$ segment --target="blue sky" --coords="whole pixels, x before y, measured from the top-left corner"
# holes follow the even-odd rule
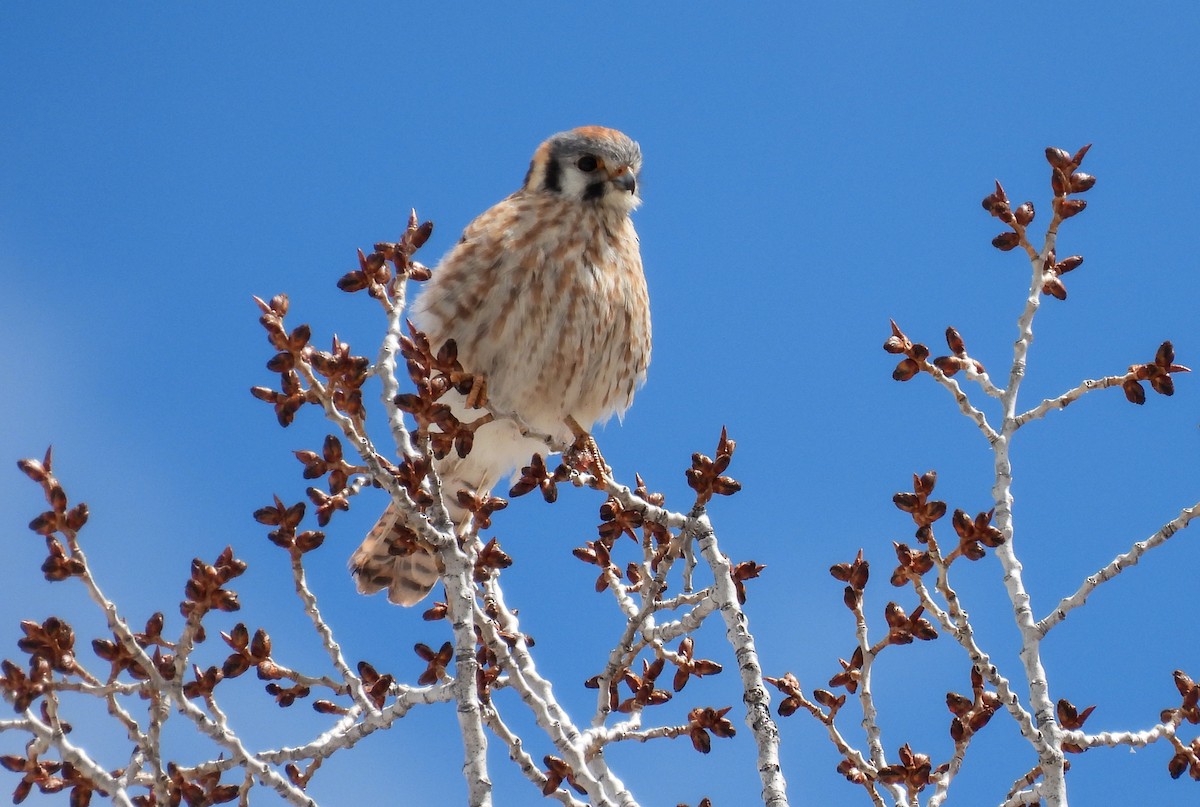
[[[826,568],[864,547],[877,572],[868,593],[878,633],[889,597],[911,608],[913,595],[888,588],[893,542],[912,535],[890,498],[918,471],[939,470],[938,496],[972,513],[990,508],[991,457],[978,433],[928,378],[897,385],[881,347],[891,318],[939,354],[944,327],[957,326],[975,356],[1004,378],[1029,271],[1023,259],[988,246],[999,227],[978,205],[998,176],[1013,197],[1049,210],[1044,146],[1094,144],[1085,167],[1099,177],[1085,214],[1063,226],[1059,255],[1083,253],[1086,263],[1066,280],[1071,299],[1042,307],[1022,401],[1028,404],[1151,358],[1163,339],[1173,339],[1180,363],[1200,366],[1195,252],[1199,10],[1182,3],[1141,7],[1103,2],[980,6],[776,4],[764,8],[624,3],[589,8],[560,5],[324,7],[5,5],[0,16],[0,331],[10,392],[0,398],[0,457],[10,470],[0,489],[0,657],[14,657],[18,619],[65,615],[90,639],[102,624],[77,586],[45,584],[36,573],[44,549],[25,526],[42,502],[12,463],[55,444],[58,476],[93,512],[84,543],[101,579],[135,624],[157,609],[174,615],[189,561],[232,544],[249,563],[240,618],[267,628],[296,667],[321,661],[291,594],[285,559],[249,516],[275,493],[292,502],[305,490],[292,449],[315,448],[328,430],[310,411],[286,433],[246,389],[272,381],[251,295],[291,294],[292,317],[373,356],[382,324],[373,306],[333,288],[360,248],[398,236],[410,206],[437,224],[423,257],[432,264],[472,217],[519,186],[534,146],[552,132],[592,122],[620,128],[640,141],[646,158],[638,223],[653,304],[655,343],[649,382],[624,421],[599,433],[608,460],[627,480],[638,470],[678,508],[689,500],[682,473],[693,450],[711,451],[723,423],[740,443],[732,470],[746,490],[711,511],[726,553],[768,565],[747,606],[767,673],[795,672],[807,689],[822,685],[853,648],[852,621]],[[1113,557],[1200,499],[1200,380],[1181,376],[1174,396],[1131,407],[1117,390],[1099,393],[1022,431],[1014,451],[1016,542],[1039,615]],[[1170,671],[1200,672],[1194,625],[1198,540],[1186,531],[1098,593],[1044,648],[1054,696],[1098,706],[1088,729],[1146,728],[1177,698]],[[621,620],[569,549],[592,537],[598,500],[576,491],[552,508],[522,499],[495,523],[516,565],[505,581],[550,675],[581,720],[594,701],[574,684],[594,674]],[[456,801],[461,756],[450,709],[421,714],[326,766],[311,790],[325,804],[386,803],[397,789]],[[411,643],[444,638],[415,614],[355,595],[343,563],[377,513],[366,500],[339,518],[309,565],[313,583],[349,655],[415,678]],[[942,761],[950,753],[944,692],[969,688],[965,658],[945,640],[884,655],[877,667],[888,751],[906,742]],[[644,804],[744,804],[759,791],[745,729],[699,764],[685,741],[610,753]],[[1193,803],[1198,785],[1166,777],[1167,749],[1097,750],[1072,760],[1071,791],[1076,803]],[[833,772],[838,758],[817,724],[797,715],[781,722],[793,803],[860,804],[863,795]],[[959,803],[995,804],[1034,761],[1009,721],[997,718],[975,742],[954,792]],[[994,558],[954,571],[984,644],[1016,680],[1016,640]],[[251,746],[307,736],[324,724],[303,706],[280,714],[248,684],[240,690]],[[498,804],[539,803],[499,754],[493,765]],[[735,681],[720,677],[686,689],[680,703],[736,703]],[[724,658],[715,631],[698,650]],[[106,736],[81,714],[76,731]],[[575,630],[606,642],[575,644]]]

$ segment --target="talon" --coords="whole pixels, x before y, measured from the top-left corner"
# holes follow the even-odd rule
[[[593,436],[586,430],[571,416],[567,416],[565,422],[575,436],[575,440],[569,452],[571,456],[567,459],[573,460],[582,454],[585,464],[589,464],[596,476],[603,480],[613,480],[612,471],[605,461]]]

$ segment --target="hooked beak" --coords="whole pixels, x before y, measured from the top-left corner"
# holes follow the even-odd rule
[[[610,177],[610,181],[617,187],[622,190],[629,193],[635,193],[637,184],[635,175],[629,168],[622,166],[615,174]]]

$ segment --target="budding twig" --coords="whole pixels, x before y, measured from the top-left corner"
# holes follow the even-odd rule
[[[1064,620],[1069,612],[1083,605],[1096,588],[1115,577],[1127,568],[1137,565],[1143,555],[1149,550],[1166,542],[1180,530],[1186,528],[1200,513],[1200,501],[1196,504],[1183,510],[1179,516],[1166,524],[1146,540],[1135,543],[1129,551],[1118,556],[1112,561],[1092,575],[1088,576],[1076,592],[1062,599],[1052,612],[1038,622],[1036,628],[1043,636]]]

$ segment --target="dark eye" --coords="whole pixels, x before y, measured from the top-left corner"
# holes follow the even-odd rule
[[[578,169],[585,173],[590,173],[596,170],[598,166],[598,161],[593,155],[583,155],[577,162]]]

